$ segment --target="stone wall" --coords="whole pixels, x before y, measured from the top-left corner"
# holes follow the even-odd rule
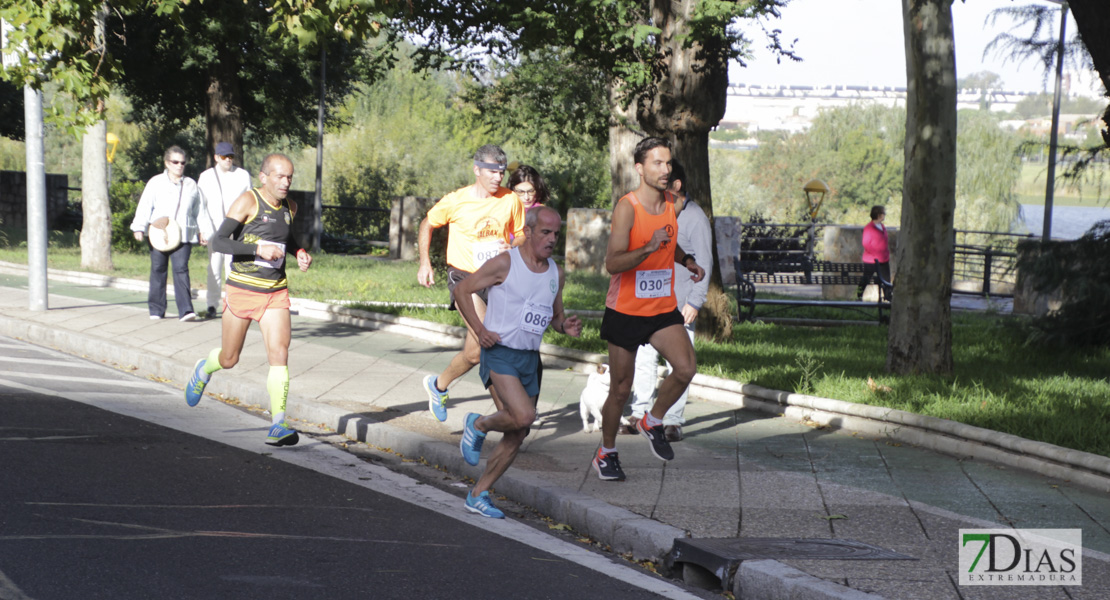
[[[570,208],[567,217],[566,252],[565,271],[584,271],[596,274],[606,275],[604,264],[611,225],[611,211],[604,209]]]
[[[27,224],[27,181],[25,172],[7,171],[0,171],[0,225],[6,227],[25,228]],[[46,174],[47,214],[47,229],[54,229],[65,214],[68,207],[68,175]]]

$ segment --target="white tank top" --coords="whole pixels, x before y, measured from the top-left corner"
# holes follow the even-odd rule
[[[501,337],[500,345],[519,350],[539,350],[543,333],[549,324],[553,315],[553,305],[558,293],[559,285],[558,267],[552,258],[548,258],[548,269],[542,273],[535,273],[528,268],[520,254],[519,248],[515,247],[509,250],[511,263],[509,273],[501,284],[489,287],[487,311],[483,323],[487,329],[496,333]]]

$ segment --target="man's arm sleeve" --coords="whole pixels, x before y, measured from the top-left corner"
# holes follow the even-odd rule
[[[224,254],[239,255],[254,255],[257,250],[257,245],[245,243],[230,237],[238,232],[243,224],[235,219],[226,217],[217,230],[215,235],[210,242],[213,251]]]
[[[701,281],[694,283],[685,303],[700,310],[707,297],[708,288],[713,266],[712,255],[712,233],[710,223],[703,211],[697,210],[691,206],[686,208],[697,218],[692,219],[693,224],[692,249],[696,263],[704,269],[705,275]]]
[[[151,183],[149,181],[144,188],[139,201],[134,218],[130,226],[131,231],[136,232],[145,232],[149,224],[153,206],[153,198],[154,194]]]

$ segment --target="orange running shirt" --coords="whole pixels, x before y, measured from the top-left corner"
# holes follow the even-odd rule
[[[457,269],[471,273],[475,272],[484,262],[500,253],[500,241],[510,243],[511,237],[523,237],[524,219],[523,207],[518,197],[509,189],[502,187],[492,197],[476,198],[472,194],[470,185],[446,195],[427,212],[428,223],[434,228],[450,224],[446,258],[447,264]]]
[[[654,316],[677,310],[677,305],[674,293],[674,246],[678,231],[673,196],[666,192],[664,209],[661,215],[650,215],[632,192],[620,199],[627,200],[634,210],[634,220],[629,236],[628,250],[640,248],[648,244],[656,230],[664,227],[671,237],[632,270],[612,275],[606,301],[606,307],[624,314],[638,316]]]

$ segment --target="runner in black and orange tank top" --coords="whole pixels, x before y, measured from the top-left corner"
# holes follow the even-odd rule
[[[593,459],[593,466],[602,480],[624,480],[625,476],[620,466],[615,442],[620,418],[631,391],[636,351],[640,345],[650,343],[674,368],[659,387],[656,402],[637,424],[637,429],[651,444],[652,452],[661,460],[672,460],[674,453],[664,435],[662,418],[689,384],[697,368],[693,347],[683,327],[683,318],[677,310],[673,289],[674,276],[689,276],[699,282],[706,274],[677,244],[677,215],[682,209],[682,202],[667,192],[671,155],[669,142],[660,138],[646,138],[637,145],[634,158],[641,182],[638,189],[622,198],[614,209],[611,234],[606,256],[606,268],[612,276],[600,333],[608,343],[611,381],[609,395],[602,410],[602,443]],[[685,265],[690,273],[676,273],[674,263]]]
[[[233,368],[238,362],[251,321],[257,321],[262,331],[270,367],[266,382],[271,404],[271,423],[265,443],[276,446],[296,445],[300,437],[286,420],[286,406],[289,390],[288,354],[291,337],[290,303],[286,279],[286,260],[293,255],[301,271],[307,271],[313,261],[309,253],[299,246],[292,232],[292,222],[297,210],[296,203],[287,198],[293,174],[293,164],[286,155],[272,154],[264,158],[259,175],[261,187],[243,193],[233,203],[212,241],[213,250],[233,256],[232,270],[228,279],[226,306],[222,316],[222,347],[213,349],[208,355],[197,362],[185,392],[187,404],[194,406],[201,400],[206,385],[214,371]]]

